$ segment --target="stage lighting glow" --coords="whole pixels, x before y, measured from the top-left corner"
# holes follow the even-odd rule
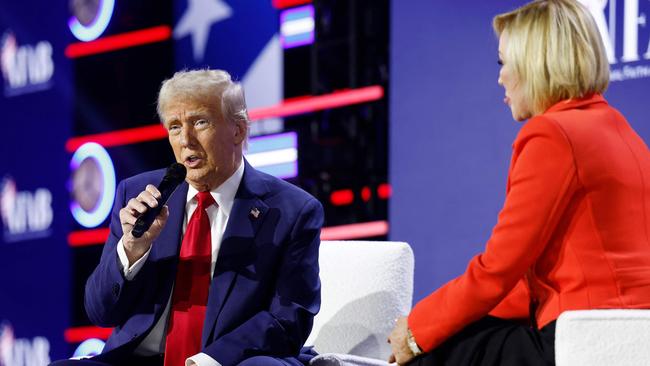
[[[349,240],[387,235],[389,231],[389,223],[386,221],[375,221],[371,222],[367,222],[327,227],[322,228],[320,239],[323,240]]]
[[[99,355],[102,351],[105,345],[105,342],[101,340],[95,338],[91,338],[86,340],[79,345],[73,354],[73,358],[78,359],[85,357]]]
[[[78,223],[87,228],[95,227],[101,224],[110,213],[113,203],[116,185],[115,170],[111,159],[108,153],[100,144],[90,142],[83,145],[73,154],[70,164],[72,179],[72,190],[74,199],[70,202],[70,209],[73,216]]]
[[[314,9],[313,5],[307,5],[282,11],[280,18],[281,27],[280,31],[281,35],[280,39],[282,44],[285,49],[314,43],[315,26],[314,13]]]
[[[298,176],[298,165],[297,132],[288,132],[286,133],[250,138],[248,149],[245,155],[250,164],[257,169],[282,179],[292,178]]]
[[[97,39],[106,29],[111,19],[114,10],[115,0],[99,0],[98,12],[92,22],[86,26],[82,24],[76,16],[73,16],[69,19],[68,24],[70,30],[77,39],[87,42]]]

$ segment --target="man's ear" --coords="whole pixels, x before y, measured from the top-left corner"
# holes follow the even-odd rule
[[[236,144],[240,144],[244,142],[247,136],[247,129],[246,122],[240,121],[235,124],[234,135]]]

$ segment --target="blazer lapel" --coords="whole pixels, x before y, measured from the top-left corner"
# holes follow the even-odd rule
[[[227,226],[223,236],[210,288],[202,337],[202,342],[205,346],[212,336],[217,319],[234,287],[237,277],[251,261],[251,256],[255,256],[255,239],[259,229],[266,218],[268,207],[260,198],[263,194],[263,184],[257,177],[258,173],[245,161],[245,167],[244,176],[237,192]]]

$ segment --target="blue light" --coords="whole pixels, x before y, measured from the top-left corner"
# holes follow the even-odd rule
[[[70,30],[76,38],[82,41],[91,41],[97,39],[106,29],[111,19],[114,10],[115,0],[100,0],[99,8],[99,12],[91,24],[87,26],[82,25],[74,15],[69,19],[68,24]]]
[[[101,340],[95,338],[91,338],[83,342],[78,346],[73,355],[73,358],[78,358],[86,356],[92,356],[99,355],[102,351],[104,347],[105,343]]]
[[[74,172],[84,160],[90,158],[95,160],[99,166],[103,180],[103,191],[98,205],[90,212],[85,211],[76,201],[71,201],[70,208],[72,215],[79,224],[87,228],[95,227],[101,224],[110,213],[113,203],[116,187],[116,180],[114,167],[111,158],[105,149],[99,144],[90,142],[82,145],[75,152],[72,157],[70,164],[71,172]]]
[[[281,179],[286,179],[293,178],[298,176],[298,166],[297,161],[295,162],[285,163],[279,164],[256,167],[256,169],[263,172],[274,176]]]
[[[289,148],[297,148],[297,132],[288,132],[284,133],[257,137],[251,137],[249,140],[249,145],[247,150],[247,154],[251,154]]]
[[[286,49],[314,43],[315,35],[315,30],[314,9],[313,5],[307,5],[282,11],[280,15],[280,39],[282,46]]]

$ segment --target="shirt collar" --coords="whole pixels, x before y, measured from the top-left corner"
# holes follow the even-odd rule
[[[545,113],[554,112],[571,109],[584,108],[592,104],[603,103],[607,103],[603,96],[599,93],[595,93],[582,98],[577,98],[564,100],[557,103],[548,108]]]
[[[234,203],[235,196],[243,177],[245,164],[242,160],[239,166],[235,172],[225,181],[218,187],[210,191],[211,194],[217,204],[225,215],[229,217],[231,211]],[[198,192],[192,185],[189,185],[186,201],[188,205],[195,197]]]

